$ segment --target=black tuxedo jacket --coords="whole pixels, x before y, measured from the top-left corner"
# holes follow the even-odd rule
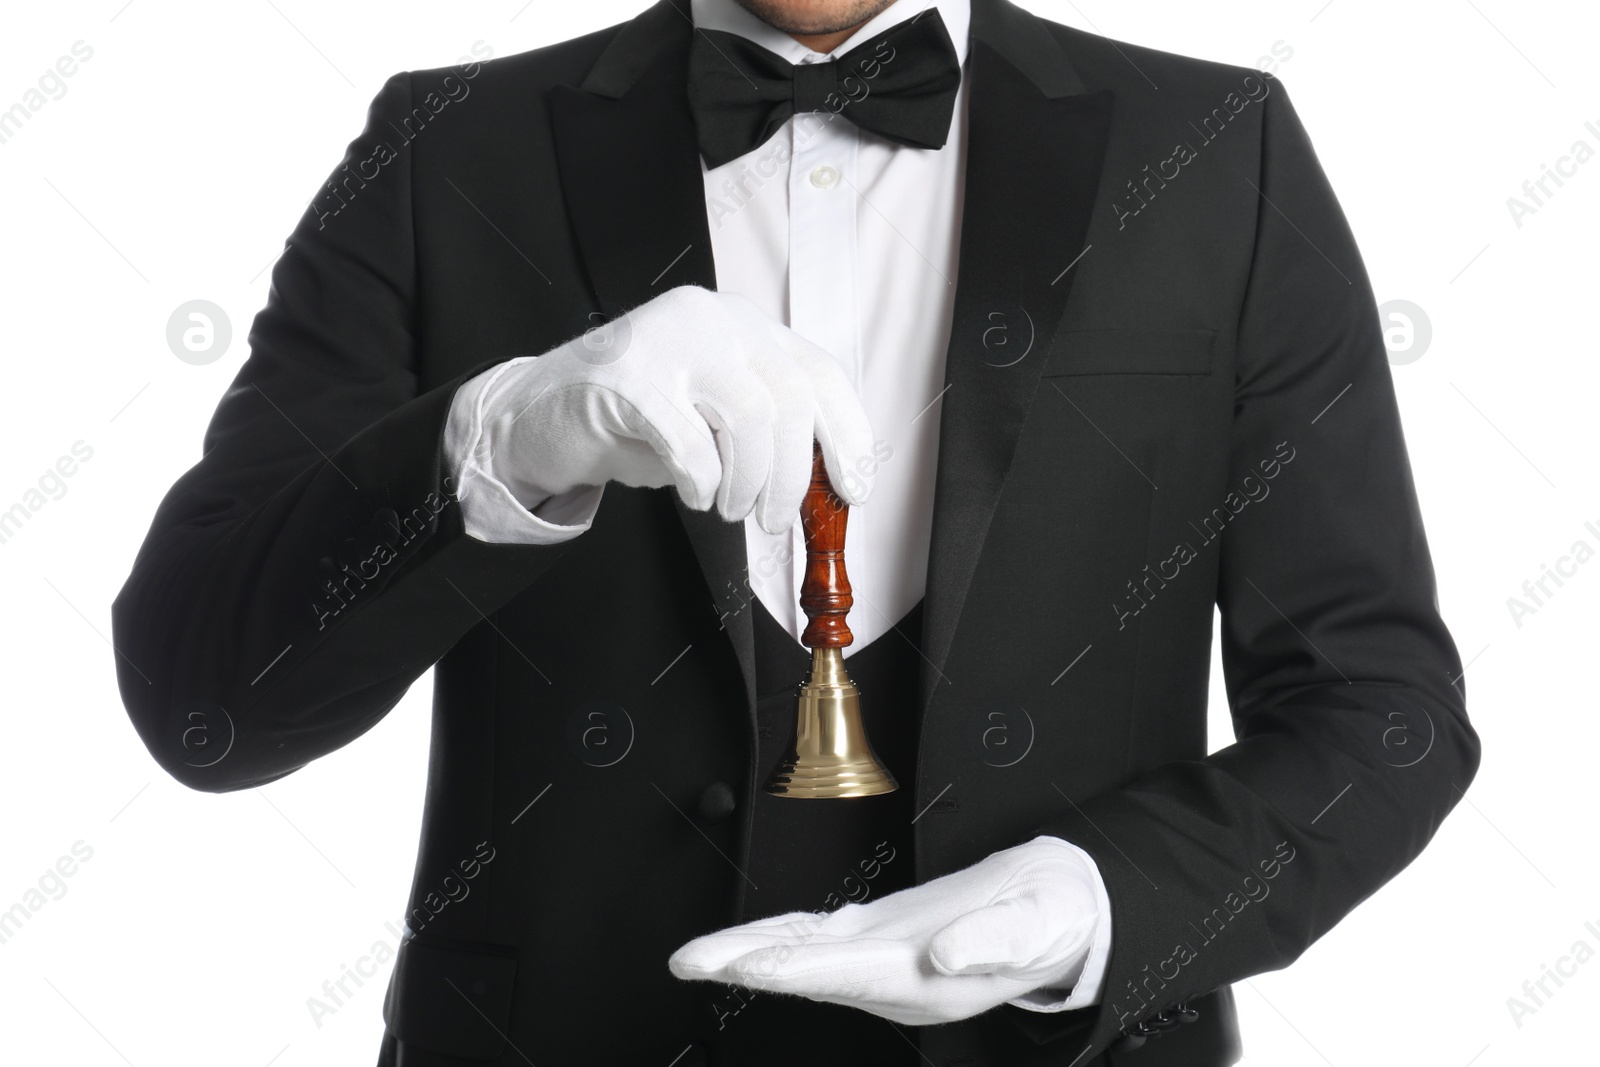
[[[1226,1064],[1238,1055],[1229,983],[1286,964],[1419,854],[1474,774],[1480,750],[1464,710],[1459,659],[1441,619],[1373,299],[1353,238],[1282,86],[1253,72],[1115,43],[1035,18],[1003,0],[973,2],[969,158],[923,632],[903,635],[922,655],[915,872],[926,881],[1046,831],[1094,855],[1112,899],[1115,942],[1101,1006],[1050,1017],[1006,1007],[957,1025],[907,1030],[931,1064]],[[705,1063],[731,1013],[728,989],[671,977],[670,951],[738,916],[755,775],[752,612],[742,527],[684,509],[671,491],[608,487],[592,530],[562,546],[494,545],[464,535],[440,433],[456,386],[499,360],[542,352],[673,285],[716,285],[696,142],[684,95],[690,24],[665,0],[627,24],[479,66],[396,75],[373,102],[368,125],[289,241],[250,337],[252,352],[209,426],[203,458],[166,496],[114,611],[121,691],[142,740],[171,775],[198,790],[229,791],[271,782],[361,736],[436,664],[428,801],[403,947],[385,1006],[390,1061],[413,1067],[471,1063]],[[1215,604],[1237,743],[1208,756],[1205,706]],[[1200,1016],[1138,1048],[1125,1036],[1165,1028],[1185,1002]]]

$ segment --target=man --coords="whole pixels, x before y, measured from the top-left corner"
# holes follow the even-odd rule
[[[1286,964],[1418,855],[1476,771],[1479,745],[1465,715],[1458,657],[1440,617],[1372,297],[1352,238],[1281,85],[1256,73],[1118,44],[1041,20],[1002,0],[664,0],[627,24],[519,57],[390,79],[341,168],[288,242],[244,367],[209,428],[205,456],[170,492],[114,611],[123,694],[142,739],[178,781],[213,792],[263,785],[358,737],[437,665],[426,822],[379,1062],[404,1067],[477,1063],[1226,1065],[1241,1055],[1229,983]],[[903,788],[884,797],[800,802],[761,791],[789,736],[800,677],[797,517],[815,438],[851,515],[852,655],[873,742]],[[1214,604],[1238,742],[1207,756],[1205,710]]]

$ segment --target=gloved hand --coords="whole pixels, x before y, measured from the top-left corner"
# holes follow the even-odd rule
[[[994,854],[972,867],[864,904],[849,904],[828,915],[800,912],[772,917],[696,938],[673,953],[668,966],[678,978],[716,981],[858,1008],[904,1025],[928,1025],[965,1019],[1044,988],[1071,986],[1090,964],[1098,982],[1109,947],[1109,909],[1097,869],[1084,852],[1057,838],[1044,836]],[[1047,1007],[1035,999],[1017,1006],[1054,1011],[1067,1006],[1064,993]]]
[[[871,454],[873,432],[853,386],[833,356],[767,316],[742,296],[685,286],[665,292],[611,324],[541,356],[508,360],[461,386],[446,427],[446,448],[456,465],[467,532],[486,540],[541,540],[526,510],[565,496],[565,515],[592,514],[602,486],[611,480],[632,486],[675,486],[685,503],[698,511],[714,507],[729,522],[754,514],[764,530],[780,533],[794,525],[810,478],[813,436],[819,442],[835,490],[851,505],[864,502],[870,485],[854,473],[857,462]]]

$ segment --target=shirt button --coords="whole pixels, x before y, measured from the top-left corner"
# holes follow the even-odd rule
[[[823,165],[814,169],[809,176],[811,183],[816,187],[822,189],[829,189],[836,185],[839,179],[839,173],[834,167]]]

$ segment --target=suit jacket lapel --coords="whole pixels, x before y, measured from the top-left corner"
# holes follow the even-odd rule
[[[715,289],[716,279],[705,206],[701,164],[686,92],[687,53],[692,24],[669,0],[663,0],[620,29],[580,87],[556,86],[548,98],[564,197],[595,300],[606,319],[641,304],[669,288],[689,283]],[[746,559],[743,525],[687,509],[673,497],[742,670],[752,710],[755,697],[753,621],[743,591]]]
[[[1097,193],[1110,118],[1111,94],[1086,90],[1045,24],[1003,0],[974,0],[967,76],[972,79],[965,201],[955,308],[946,371],[924,627],[924,700],[930,699],[953,642],[958,620],[1046,355],[1045,349],[1066,304]],[[594,296],[604,315],[613,316],[677,284],[716,285],[698,150],[686,97],[687,48],[693,27],[671,0],[663,0],[620,29],[580,87],[556,86],[548,97],[566,203]],[[745,587],[746,559],[742,526],[682,508],[678,508],[754,700],[754,635]],[[1027,331],[1037,344],[1029,357],[1014,363],[984,343],[997,324]]]
[[[606,315],[618,314],[680,284],[715,285],[715,271],[705,211],[700,161],[686,95],[686,64],[690,25],[664,0],[621,28],[580,87],[558,85],[549,92],[548,102],[566,205],[594,293]]]
[[[963,605],[1046,358],[1048,344],[1067,302],[1095,202],[1110,121],[1111,93],[1087,91],[1044,22],[1002,0],[974,0],[967,76],[971,78],[965,198],[954,313],[947,359],[925,610],[923,687],[924,708],[943,675]],[[1005,348],[991,344],[998,328],[1011,334]],[[1024,337],[1034,348],[1025,358],[1016,359]]]

